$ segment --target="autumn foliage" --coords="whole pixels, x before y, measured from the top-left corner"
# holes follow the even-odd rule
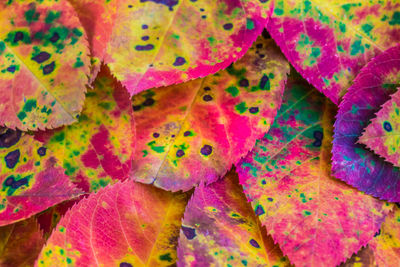
[[[400,267],[400,73],[400,2],[396,0],[354,1],[350,0],[3,0],[0,6],[0,266],[200,266],[308,266],[365,266]]]

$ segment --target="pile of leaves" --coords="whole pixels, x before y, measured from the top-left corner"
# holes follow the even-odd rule
[[[400,266],[400,189],[400,78],[400,2],[396,0],[129,0],[5,0],[0,2],[0,266],[312,266]]]

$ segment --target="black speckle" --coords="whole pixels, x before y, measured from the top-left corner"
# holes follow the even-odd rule
[[[261,58],[264,58],[266,56],[263,54],[259,54],[260,59]]]
[[[177,151],[176,154],[177,157],[181,157],[185,155],[184,151],[180,149],[180,150]]]
[[[133,267],[133,265],[129,263],[125,262],[121,262],[119,266],[120,267]]]
[[[5,157],[6,166],[11,169],[13,169],[19,161],[20,153],[19,149],[13,151],[8,153]]]
[[[267,84],[269,81],[269,79],[267,75],[263,75],[263,76],[260,81],[260,88],[264,90],[265,89],[269,89],[267,85]]]
[[[210,91],[211,90],[210,87],[204,87],[204,91]]]
[[[152,44],[148,44],[146,45],[136,45],[135,48],[137,51],[148,51],[154,49],[154,45]]]
[[[320,131],[314,131],[313,135],[315,139],[314,143],[313,141],[313,146],[318,147],[320,147],[322,145],[323,133]]]
[[[213,99],[212,96],[208,95],[204,95],[203,98],[203,100],[207,102],[212,100]]]
[[[185,131],[184,134],[185,137],[190,135],[192,133],[189,131]]]
[[[33,60],[40,64],[41,63],[42,63],[50,58],[50,54],[46,52],[40,52],[39,54],[32,58],[32,60]]]
[[[134,111],[139,111],[141,109],[141,105],[133,105],[132,107]]]
[[[195,238],[196,236],[196,234],[195,229],[189,227],[183,226],[181,226],[182,231],[186,237],[187,239],[191,240]]]
[[[16,189],[17,189],[22,186],[25,185],[29,184],[28,183],[28,179],[26,178],[24,178],[17,181],[15,181],[11,184],[11,188]]]
[[[206,15],[202,15],[201,17],[202,19],[206,19]]]
[[[142,25],[142,29],[148,29],[148,25],[144,24]]]
[[[44,147],[39,147],[37,151],[38,155],[43,156],[47,155],[46,154],[46,150],[48,150]]]
[[[265,213],[265,212],[262,206],[261,205],[257,205],[256,209],[255,210],[256,215],[260,216],[261,215]]]
[[[225,30],[231,30],[233,28],[233,24],[231,23],[226,23],[228,24],[224,24],[223,27]]]
[[[11,66],[7,68],[7,71],[11,73],[14,73],[16,69],[16,67],[15,66]]]
[[[176,136],[174,134],[170,136],[173,138]]]
[[[248,87],[249,85],[249,81],[248,80],[244,78],[245,79],[241,79],[239,82],[239,85],[242,87]]]
[[[133,6],[132,5],[128,5],[128,8],[132,8]]]
[[[256,44],[256,48],[260,49],[261,48],[263,47],[263,44],[259,43],[260,44]]]
[[[153,133],[153,137],[156,138],[157,138],[161,135],[158,133]]]
[[[176,57],[175,62],[172,64],[175,66],[180,66],[186,63],[186,62],[185,58],[181,57]]]
[[[144,41],[145,41],[149,40],[149,36],[143,36],[140,38]]]
[[[386,121],[385,121],[383,125],[383,127],[387,132],[391,132],[392,131],[392,127],[390,123]]]
[[[0,134],[0,148],[8,148],[16,144],[20,139],[21,135],[21,131],[17,130],[15,130],[7,129],[5,133]]]
[[[51,42],[53,43],[57,42],[60,38],[59,34],[56,32],[55,31],[50,39]]]
[[[212,146],[208,145],[204,145],[201,149],[201,151],[200,151],[202,155],[208,156],[209,155],[212,153]]]
[[[141,104],[144,106],[150,106],[154,104],[155,103],[154,99],[150,98],[148,98]]]
[[[24,36],[23,32],[18,31],[17,33],[16,31],[13,42],[16,43],[19,41],[23,40]]]
[[[252,239],[248,242],[252,245],[252,246],[256,248],[260,248],[260,246],[256,240]]]
[[[11,186],[14,182],[15,180],[13,176],[9,176],[5,181],[4,184],[7,186]]]
[[[250,113],[254,114],[258,113],[259,109],[258,107],[251,107],[249,110]]]
[[[45,75],[49,74],[53,72],[55,67],[55,63],[53,60],[53,62],[43,67],[43,74]]]

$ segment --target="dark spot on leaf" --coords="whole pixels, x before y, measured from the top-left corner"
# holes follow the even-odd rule
[[[46,150],[48,150],[44,147],[39,147],[37,151],[38,155],[43,156],[47,155],[46,154]]]
[[[269,88],[269,86],[267,86],[269,81],[269,80],[268,76],[264,74],[260,81],[260,88],[264,90],[266,89],[267,91]]]
[[[178,4],[179,0],[140,0],[141,3],[149,1],[159,4],[162,4],[168,7],[169,7],[170,12],[171,11],[173,11],[173,7]]]
[[[250,113],[254,114],[258,113],[259,109],[258,107],[251,107],[249,110]]]
[[[175,62],[172,64],[175,66],[180,66],[186,63],[186,62],[185,58],[181,57],[176,57]]]
[[[201,151],[200,151],[202,155],[208,156],[209,155],[212,153],[212,146],[208,145],[204,145],[201,149]]]
[[[208,95],[204,95],[206,96],[203,96],[203,100],[207,102],[212,100],[213,99],[212,96]]]
[[[375,237],[381,234],[381,229],[379,229],[379,231],[375,233],[374,237]]]
[[[120,267],[133,267],[133,265],[129,263],[125,262],[121,262],[119,266]]]
[[[242,87],[248,87],[249,85],[249,81],[246,79],[242,79],[239,81],[239,85]]]
[[[226,23],[228,24],[224,24],[223,27],[225,30],[231,30],[233,28],[233,24],[231,23]]]
[[[50,39],[51,42],[53,43],[57,42],[60,38],[59,34],[56,32],[55,31]]]
[[[43,74],[45,75],[49,74],[53,72],[55,67],[55,63],[53,60],[53,62],[43,67]]]
[[[17,33],[16,31],[13,42],[16,43],[19,41],[23,40],[24,36],[23,32],[18,31]]]
[[[144,106],[150,106],[154,104],[155,103],[154,99],[150,98],[148,98],[141,104]]]
[[[256,240],[252,239],[248,242],[252,245],[252,246],[256,248],[260,248],[260,246]]]
[[[135,105],[133,106],[132,107],[134,111],[139,111],[141,109],[141,105]]]
[[[177,157],[181,157],[185,155],[184,151],[180,149],[180,150],[177,151],[176,154]]]
[[[257,205],[256,209],[255,210],[256,215],[261,216],[259,215],[265,214],[265,212],[262,206],[261,205]]]
[[[19,161],[20,153],[19,149],[13,151],[8,153],[5,157],[6,166],[11,169],[13,169]]]
[[[28,179],[26,178],[24,178],[17,181],[15,181],[11,184],[11,188],[16,189],[17,189],[22,186],[28,184]]]
[[[7,129],[5,133],[0,134],[0,148],[8,148],[16,144],[20,139],[21,135],[21,131],[17,130],[15,130]]]
[[[7,68],[7,70],[8,72],[13,73],[15,72],[16,68],[16,66],[14,65]]]
[[[181,227],[182,231],[186,237],[187,239],[191,240],[196,237],[196,234],[195,229],[189,227],[183,226]]]
[[[146,45],[136,45],[135,48],[137,51],[148,51],[154,49],[154,45],[152,44],[148,44]]]
[[[15,180],[13,176],[9,176],[5,181],[4,184],[7,186],[11,186],[14,182]]]
[[[153,136],[154,138],[158,138],[160,136],[159,133],[153,133]]]
[[[390,123],[386,121],[385,121],[383,125],[383,127],[387,132],[391,132],[392,131],[392,127]]]
[[[50,58],[50,54],[46,52],[40,52],[39,54],[32,58],[32,60],[33,60],[40,64],[41,63],[42,63]]]

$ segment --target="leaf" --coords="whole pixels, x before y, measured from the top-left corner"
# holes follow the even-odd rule
[[[336,118],[333,146],[332,170],[335,177],[344,181],[349,184],[366,193],[389,201],[400,201],[400,169],[386,162],[357,142],[358,138],[369,121],[385,102],[389,100],[390,94],[394,93],[400,79],[400,44],[386,51],[375,58],[366,66],[362,70],[355,80],[353,85],[343,99]]]
[[[394,211],[389,214],[384,222],[380,231],[374,239],[370,242],[370,246],[374,252],[376,260],[378,266],[398,266],[400,259],[400,209],[397,207],[395,207]]]
[[[331,176],[330,156],[335,106],[303,80],[292,76],[288,83],[281,108],[269,133],[257,141],[255,148],[237,165],[240,182],[254,210],[269,233],[292,263],[297,266],[335,266],[344,261],[374,237],[390,208],[389,204],[362,193]]]
[[[279,248],[266,233],[265,229],[259,222],[247,201],[241,187],[238,183],[237,175],[233,170],[222,179],[208,186],[202,185],[196,188],[194,194],[186,208],[180,234],[178,250],[178,266],[290,266],[287,258],[283,256]]]
[[[147,89],[185,82],[195,78],[202,77],[216,72],[227,67],[233,62],[242,57],[264,28],[266,21],[266,1],[251,0],[247,1],[235,0],[171,1],[147,0],[136,1],[120,0],[117,8],[118,12],[110,43],[107,49],[106,61],[113,73],[129,91],[133,95]]]
[[[37,262],[37,266],[61,266],[65,265],[78,266],[168,266],[176,262],[176,248],[181,220],[187,200],[188,194],[172,194],[148,185],[144,185],[130,181],[126,181],[104,188],[82,200],[70,210],[66,214],[60,221],[41,253]]]
[[[35,216],[42,232],[43,232],[43,236],[46,241],[50,236],[54,229],[57,225],[60,220],[70,208],[71,208],[82,199],[86,197],[85,195],[82,195],[78,198],[66,201],[63,202],[53,206],[42,212],[36,215]]]
[[[0,197],[0,226],[12,223],[27,218],[56,204],[69,199],[74,198],[80,195],[81,191],[71,184],[63,169],[58,164],[53,153],[30,135],[4,128],[0,132],[0,158],[2,159],[0,165],[0,180],[1,184]]]
[[[16,0],[14,1],[1,1],[0,8],[0,89],[0,124],[12,128],[18,128],[22,130],[32,130],[57,127],[75,122],[82,108],[89,69],[89,61],[87,44],[83,30],[77,17],[72,7],[66,0],[60,1],[45,0],[41,1],[30,1]]]
[[[182,84],[146,91],[133,97],[133,106],[137,130],[137,151],[133,164],[133,171],[137,180],[146,183],[150,183],[167,190],[188,190],[201,182],[211,183],[225,174],[227,170],[253,147],[255,139],[269,129],[281,101],[281,97],[289,68],[288,63],[271,40],[266,40],[260,37],[244,57],[225,70],[221,71],[216,74]]]
[[[34,217],[18,222],[14,224],[0,227],[0,265],[4,267],[14,267],[33,266],[36,259],[45,242],[36,220]]]
[[[92,59],[91,81],[95,79],[99,71],[106,52],[106,48],[110,40],[113,27],[117,12],[117,0],[110,1],[98,0],[69,0],[77,13],[87,35],[88,41],[90,45],[90,52]]]
[[[339,103],[341,98],[360,70],[370,59],[392,46],[400,42],[400,25],[399,21],[400,11],[400,3],[396,0],[347,1],[343,0],[275,0],[275,6],[273,14],[268,23],[267,28],[273,38],[281,48],[286,57],[300,73],[304,77],[313,85],[331,99],[335,104]]]
[[[362,248],[355,254],[344,263],[339,266],[341,267],[377,267],[373,250],[368,246]]]
[[[370,124],[366,128],[359,140],[360,143],[364,144],[371,149],[377,154],[398,167],[400,166],[400,155],[398,150],[399,144],[399,132],[400,122],[399,117],[400,95],[400,91],[398,91],[392,95],[390,100],[388,100],[376,114],[376,118],[372,119]]]
[[[86,103],[77,123],[56,130],[37,133],[35,137],[46,145],[49,150],[53,151],[56,157],[63,165],[65,172],[73,182],[86,192],[95,191],[109,183],[127,178],[131,168],[135,144],[135,128],[132,109],[129,95],[126,91],[110,74],[108,69],[103,68],[94,83],[94,90],[90,90],[86,96]]]

